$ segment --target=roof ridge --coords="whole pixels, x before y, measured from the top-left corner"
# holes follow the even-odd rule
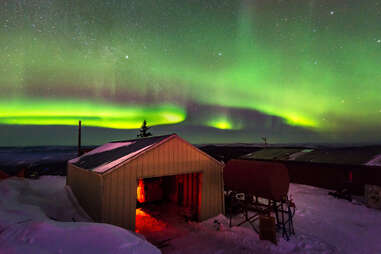
[[[142,137],[141,137],[133,139],[125,140],[118,140],[107,142],[108,143],[115,143],[124,142],[128,142],[146,139],[159,138],[167,136],[177,135],[176,133],[172,133],[170,134],[156,136]]]
[[[162,137],[167,136],[167,137],[146,147],[142,150],[135,154],[129,158],[125,160],[124,160],[117,164],[113,166],[107,170],[103,172],[99,172],[95,171],[93,172],[102,173],[109,173],[119,166],[119,165],[127,163],[134,159],[135,159],[147,152],[155,148],[163,143],[167,141],[172,137],[177,136],[175,137],[179,137],[179,136],[175,134],[170,134],[172,135],[164,135],[159,137]]]

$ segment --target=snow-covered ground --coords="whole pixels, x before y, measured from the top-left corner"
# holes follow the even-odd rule
[[[249,224],[238,227],[229,228],[227,218],[221,215],[201,223],[189,223],[185,226],[189,233],[170,241],[168,245],[162,249],[163,253],[175,254],[180,253],[252,253],[263,254],[268,253],[275,254],[288,253],[313,254],[311,253],[376,254],[381,253],[381,211],[364,207],[358,200],[351,203],[345,200],[335,198],[327,194],[329,190],[298,184],[290,184],[290,192],[296,204],[297,208],[294,220],[296,235],[291,237],[290,241],[286,241],[278,235],[278,245],[259,240],[258,234],[254,232]]]
[[[291,184],[290,191],[295,201],[297,208],[295,218],[295,226],[297,234],[315,238],[315,239],[335,248],[336,253],[341,253],[372,254],[381,253],[381,210],[368,208],[357,201],[349,202],[342,199],[337,199],[327,194],[328,190],[305,185]]]
[[[170,221],[156,222],[161,229],[160,236],[163,243],[161,247],[162,253],[174,254],[179,253],[210,253],[214,254],[241,253],[271,254],[296,253],[336,253],[377,254],[381,253],[381,211],[365,207],[359,202],[351,203],[345,200],[340,200],[328,195],[328,190],[304,185],[291,184],[290,192],[296,204],[297,208],[294,220],[296,234],[289,242],[279,237],[278,245],[265,241],[260,241],[258,236],[249,225],[229,228],[227,219],[221,215],[201,223],[180,221]],[[79,212],[70,200],[64,187],[65,178],[56,176],[46,176],[36,180],[19,180],[14,178],[0,181],[0,190],[0,253],[160,253],[154,247],[131,232],[111,225],[85,222],[89,220]]]
[[[0,253],[5,254],[11,253],[15,254],[34,253],[38,254],[65,253],[132,253],[136,254],[141,253],[157,254],[161,251],[132,232],[108,224],[92,223],[76,208],[75,204],[71,201],[65,188],[65,177],[45,176],[37,180],[14,178],[10,178],[0,181]]]

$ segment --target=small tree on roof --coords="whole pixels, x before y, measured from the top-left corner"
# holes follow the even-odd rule
[[[146,120],[144,120],[140,129],[139,130],[139,134],[138,132],[137,137],[148,137],[153,135],[149,132],[147,131],[152,127],[148,127],[147,124]]]

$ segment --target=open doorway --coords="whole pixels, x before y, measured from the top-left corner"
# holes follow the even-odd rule
[[[192,173],[190,174],[158,177],[139,179],[137,185],[136,223],[135,227],[136,231],[144,235],[149,240],[153,242],[158,241],[165,232],[166,237],[172,237],[169,235],[178,233],[175,229],[177,224],[194,220],[198,220],[201,200],[201,173]]]

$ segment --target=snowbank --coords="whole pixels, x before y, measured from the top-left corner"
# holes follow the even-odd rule
[[[0,181],[0,230],[0,253],[113,253],[147,253],[151,254],[161,253],[158,249],[140,237],[129,231],[113,225],[88,222],[88,219],[80,214],[70,200],[64,187],[65,183],[65,177],[53,176],[44,176],[38,180],[11,178]]]

